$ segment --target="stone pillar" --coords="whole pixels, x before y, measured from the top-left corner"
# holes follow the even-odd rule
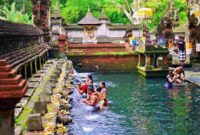
[[[157,56],[158,55],[154,54],[153,62],[153,66],[157,68]]]
[[[23,70],[24,74],[24,78],[27,79],[28,78],[27,75],[27,65],[24,65],[24,72]]]
[[[14,108],[10,108],[12,109],[0,109],[0,131],[2,135],[14,135],[14,122],[15,124],[14,117]]]
[[[145,67],[146,69],[150,68],[151,64],[151,56],[147,54],[145,54]]]
[[[4,60],[0,59],[0,134],[5,135],[14,135],[14,110],[15,106],[19,100],[23,97],[27,90],[28,86],[27,81],[21,78],[16,77],[22,75],[18,75],[16,70],[12,69],[11,64],[10,66],[6,60]]]
[[[39,66],[41,70],[42,65],[41,58],[39,56]]]
[[[32,77],[33,71],[33,69],[32,62],[29,63],[30,69],[30,74]]]
[[[66,35],[59,35],[58,39],[59,43],[59,51],[61,55],[61,58],[64,58],[65,57],[66,49]]]
[[[37,59],[34,60],[35,71],[37,72],[38,68],[37,67]]]
[[[141,54],[138,54],[138,67],[141,67],[142,66],[141,62],[142,58],[141,60]]]

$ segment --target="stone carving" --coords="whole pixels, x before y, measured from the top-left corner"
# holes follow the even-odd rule
[[[190,17],[189,15],[189,24],[188,28],[190,31],[190,39],[197,39],[198,37],[197,38],[198,33],[197,35],[198,29],[196,28],[200,27],[196,24],[198,23],[198,19],[196,18],[194,14],[193,13]]]
[[[172,30],[173,22],[172,17],[171,19],[172,14],[170,12],[164,16],[161,20],[157,28],[157,32],[156,34],[157,38],[159,37],[163,37],[165,39],[174,39],[174,35]]]
[[[33,21],[36,26],[37,27],[41,29],[44,33],[44,40],[45,42],[49,42],[50,41],[49,30],[49,25],[50,11],[49,6],[50,8],[50,0],[32,0],[33,7],[32,11],[33,9]]]
[[[42,115],[46,114],[48,112],[47,107],[47,103],[44,101],[39,101],[34,103],[33,111],[34,113],[38,113]]]
[[[30,114],[28,119],[27,122],[27,130],[30,131],[36,131],[43,130],[42,122],[41,117],[42,116],[38,113],[34,114]]]

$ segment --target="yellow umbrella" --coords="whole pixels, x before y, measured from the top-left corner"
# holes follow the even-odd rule
[[[146,17],[144,18],[152,17],[153,13],[153,10],[150,8],[140,8],[138,11],[138,16],[139,16]]]
[[[195,17],[199,17],[200,15],[200,14],[199,10],[196,10],[192,13],[194,13]]]

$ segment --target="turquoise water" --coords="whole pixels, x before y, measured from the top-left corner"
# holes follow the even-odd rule
[[[70,126],[71,130],[71,134],[79,135],[200,135],[200,116],[200,88],[192,86],[185,88],[177,88],[172,91],[166,90],[164,87],[165,79],[160,78],[150,79],[147,80],[136,73],[130,74],[95,74],[94,77],[95,83],[103,80],[107,82],[109,92],[108,97],[111,102],[109,107],[106,111],[93,113],[87,110],[87,106],[84,105],[75,98],[74,108],[72,109],[72,113],[74,120],[73,124]]]

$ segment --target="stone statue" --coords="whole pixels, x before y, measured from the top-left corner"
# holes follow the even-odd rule
[[[198,24],[198,20],[193,13],[190,17],[189,15],[189,24],[188,28],[190,31],[190,39],[197,39],[197,37],[198,39],[197,34],[198,36],[197,31],[200,30],[197,24]]]
[[[174,37],[174,35],[172,29],[173,23],[171,15],[172,17],[172,13],[170,12],[168,12],[161,20],[157,28],[157,32],[156,34],[157,38],[159,37],[163,37],[165,39],[173,39]]]

